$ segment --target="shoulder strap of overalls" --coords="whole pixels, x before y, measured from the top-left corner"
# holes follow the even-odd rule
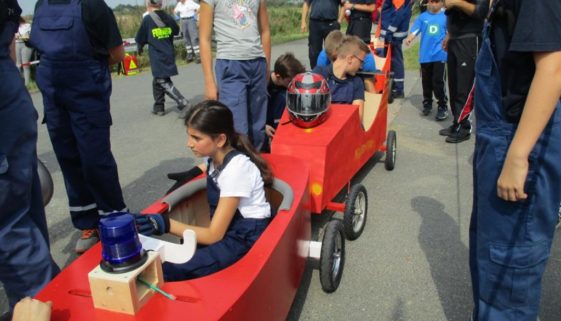
[[[216,180],[218,176],[219,176],[221,172],[234,157],[243,153],[235,149],[231,151],[224,157],[223,163],[218,167],[216,168],[215,169],[216,174],[214,174],[214,179]],[[207,175],[209,175],[210,167],[212,160],[210,157],[207,161]]]
[[[155,14],[157,13],[153,11],[149,13],[150,16],[156,25],[160,28],[162,28],[166,26],[166,25],[162,20],[159,15]]]
[[[503,5],[505,1],[501,0],[495,0],[492,4],[488,14],[487,19],[492,26],[493,24],[493,20],[499,17],[506,22],[507,26],[507,32],[509,37],[511,37],[514,31],[516,19],[514,12],[508,7]]]

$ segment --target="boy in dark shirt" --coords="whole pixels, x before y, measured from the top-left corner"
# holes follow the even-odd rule
[[[289,83],[295,75],[305,72],[305,68],[300,61],[296,59],[292,53],[286,53],[278,57],[275,63],[273,73],[271,71],[269,83],[267,88],[268,96],[267,118],[265,131],[270,141],[273,138],[275,131],[286,106],[286,91]],[[267,141],[263,148],[264,151],[268,151],[270,147]]]
[[[173,43],[173,37],[179,33],[179,28],[174,19],[162,10],[162,0],[148,0],[148,10],[150,13],[145,16],[135,38],[138,48],[138,52],[142,53],[144,45],[149,44],[149,55],[153,78],[153,94],[155,102],[151,113],[164,116],[165,93],[176,102],[179,111],[183,110],[189,103],[174,85],[170,78],[178,74],[177,67],[175,63],[175,51]]]
[[[364,103],[364,94],[365,88],[362,79],[355,75],[361,67],[365,57],[370,51],[367,45],[361,39],[356,36],[346,36],[343,40],[341,45],[337,51],[337,58],[330,66],[317,66],[313,70],[314,73],[320,74],[327,80],[331,94],[331,103],[350,104],[359,106],[359,116],[362,122]]]

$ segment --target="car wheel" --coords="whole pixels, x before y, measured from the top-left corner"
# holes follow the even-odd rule
[[[322,242],[320,260],[320,266],[319,270],[322,289],[327,293],[331,293],[338,289],[343,272],[345,260],[345,240],[342,222],[338,220],[331,220],[326,226]]]

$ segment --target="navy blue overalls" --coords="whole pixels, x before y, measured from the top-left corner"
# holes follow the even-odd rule
[[[223,269],[231,265],[237,261],[247,253],[263,232],[269,223],[269,219],[256,219],[244,218],[237,208],[236,212],[224,237],[222,240],[207,246],[199,245],[193,257],[187,262],[183,264],[179,264],[163,263],[164,280],[168,281],[176,281],[190,279],[205,276]],[[207,197],[210,209],[210,213],[211,221],[218,204],[220,196],[220,190],[216,182],[221,171],[225,168],[232,158],[242,153],[235,150],[225,156],[222,166],[210,174],[208,170],[212,160],[209,159],[207,166]]]
[[[394,94],[404,94],[404,80],[405,76],[404,61],[402,47],[403,40],[407,37],[412,10],[412,2],[408,0],[401,1],[396,5],[393,0],[385,0],[381,10],[381,23],[382,25],[381,36],[385,38],[386,45],[391,44],[392,48],[391,63],[391,71],[394,73],[393,78],[393,85],[391,89]],[[387,36],[391,33],[391,39]]]
[[[75,227],[82,230],[96,228],[100,214],[126,210],[118,177],[117,166],[111,151],[110,136],[110,126],[112,122],[110,110],[111,79],[107,61],[94,58],[94,49],[90,43],[88,34],[82,19],[81,0],[71,0],[69,4],[51,4],[46,0],[36,9],[31,35],[32,45],[40,51],[40,63],[37,70],[37,83],[43,95],[45,119],[54,150],[64,177],[72,221]]]
[[[501,79],[489,36],[491,25],[486,21],[483,43],[476,64],[475,113],[477,122],[476,141],[473,163],[474,175],[474,200],[470,229],[470,266],[475,307],[473,320],[482,321],[535,321],[539,310],[541,279],[548,259],[557,218],[557,212],[560,201],[561,189],[561,108],[559,104],[548,124],[529,156],[529,169],[524,191],[529,195],[527,201],[515,202],[504,201],[497,196],[497,181],[517,125],[506,121],[506,115],[502,104]]]
[[[0,282],[4,285],[11,309],[24,296],[33,296],[53,278],[60,271],[49,253],[49,240],[37,168],[36,146],[37,142],[37,113],[16,67],[8,53],[8,49],[18,27],[17,23],[10,21],[4,24],[0,34],[0,115]]]

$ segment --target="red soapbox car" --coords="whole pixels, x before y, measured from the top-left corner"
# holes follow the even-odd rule
[[[308,258],[319,259],[320,281],[325,292],[336,291],[341,279],[345,261],[345,238],[356,239],[362,233],[366,221],[367,201],[366,189],[361,185],[353,185],[344,204],[331,201],[377,151],[386,152],[385,167],[390,170],[395,166],[396,138],[394,131],[387,132],[388,95],[390,82],[389,61],[378,58],[377,65],[383,67],[381,72],[376,74],[376,93],[367,93],[363,120],[361,124],[356,106],[331,105],[328,119],[316,128],[302,129],[289,122],[286,112],[272,142],[272,153],[263,155],[270,164],[275,177],[274,185],[266,191],[268,200],[278,212],[266,230],[246,255],[230,267],[205,277],[184,281],[163,283],[159,288],[177,298],[173,300],[156,293],[134,315],[95,309],[87,274],[99,265],[102,247],[98,244],[71,263],[35,297],[40,300],[53,302],[52,320],[60,321],[77,320],[81,321],[98,320],[256,320],[286,320],[305,271]],[[204,179],[196,179],[158,200],[142,212],[149,213],[167,213],[171,217],[191,224],[208,225],[207,205]],[[325,209],[344,212],[343,223],[339,220],[329,220],[323,231],[322,242],[312,241],[311,213],[322,213]]]

